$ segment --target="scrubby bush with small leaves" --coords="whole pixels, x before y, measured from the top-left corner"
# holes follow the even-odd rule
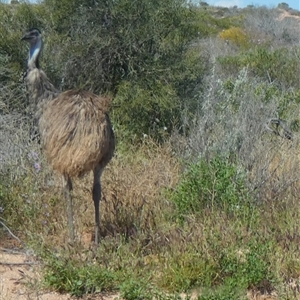
[[[182,178],[175,190],[171,195],[171,199],[175,204],[179,215],[183,216],[187,214],[199,213],[203,209],[207,207],[222,209],[229,212],[240,208],[238,206],[245,204],[249,199],[247,194],[247,190],[245,182],[245,176],[242,171],[238,169],[237,165],[231,162],[227,157],[215,157],[208,161],[204,159],[200,159],[199,162],[192,164]]]

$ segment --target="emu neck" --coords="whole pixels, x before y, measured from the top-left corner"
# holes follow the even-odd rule
[[[60,92],[53,86],[44,72],[39,67],[39,57],[42,47],[42,43],[41,39],[30,43],[29,56],[26,75],[24,79],[26,84],[27,88],[28,95],[31,101],[31,104],[36,111],[36,116],[38,119],[42,112],[43,106],[47,102],[52,100],[58,96]]]
[[[39,40],[34,43],[30,44],[29,56],[28,63],[28,69],[39,68],[39,57],[42,45],[42,44],[41,40]]]
[[[51,101],[52,100],[58,96],[60,92],[53,86],[46,75],[43,71],[43,70],[36,68],[31,68],[33,69],[29,69],[25,78],[25,82],[27,87],[28,94],[31,99],[33,104],[38,105],[39,103]]]

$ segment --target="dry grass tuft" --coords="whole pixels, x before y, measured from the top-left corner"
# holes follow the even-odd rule
[[[178,162],[172,155],[170,146],[145,145],[134,152],[134,156],[116,154],[111,163],[105,170],[102,180],[102,198],[100,210],[102,237],[122,234],[127,238],[133,236],[139,232],[151,232],[156,226],[157,220],[162,218],[164,212],[161,208],[166,206],[161,195],[165,188],[174,187],[178,181],[180,166]],[[39,189],[39,195],[42,206],[41,218],[47,214],[47,223],[41,220],[44,225],[41,232],[45,243],[55,245],[67,243],[67,222],[65,205],[60,187],[60,178],[54,174],[51,185],[45,185]],[[94,208],[91,200],[92,174],[88,174],[83,178],[74,180],[74,200],[75,226],[79,241],[83,244],[90,245],[92,240],[92,233],[94,229]]]
[[[297,140],[292,142],[281,138],[276,137],[270,141],[261,141],[258,146],[259,151],[256,152],[256,159],[249,175],[253,190],[257,189],[260,194],[257,198],[261,201],[273,203],[275,201],[284,199],[285,201],[289,199],[292,200],[296,198],[300,190],[300,182],[299,169],[300,163],[299,158],[299,141]]]
[[[110,235],[123,234],[127,237],[135,235],[137,231],[151,231],[156,225],[157,218],[161,218],[162,197],[160,196],[164,188],[170,187],[174,187],[177,182],[179,175],[179,165],[176,159],[172,158],[170,149],[167,145],[163,147],[153,147],[149,149],[143,147],[136,152],[134,157],[129,157],[126,159],[115,158],[105,172],[103,178],[103,199],[101,208],[102,222],[102,236]]]

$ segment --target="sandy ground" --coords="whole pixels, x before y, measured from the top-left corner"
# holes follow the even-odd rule
[[[0,249],[0,300],[26,300],[30,299],[53,300],[57,299],[62,300],[72,299],[69,295],[59,295],[56,293],[40,292],[34,285],[38,283],[39,279],[39,274],[38,269],[41,267],[33,255],[7,249]]]
[[[36,262],[34,258],[22,253],[1,251],[0,256],[0,300],[4,299],[11,300],[15,299],[17,300],[40,299],[47,300],[62,299],[72,299],[67,295],[58,295],[55,293],[46,293],[40,294],[39,291],[32,291],[23,283],[30,282],[34,282],[38,280],[38,276],[35,271],[35,267],[37,267]]]

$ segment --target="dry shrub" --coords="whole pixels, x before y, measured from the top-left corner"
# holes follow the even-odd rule
[[[30,141],[29,128],[28,123],[25,116],[20,114],[14,113],[9,114],[1,114],[0,117],[0,171],[4,172],[3,171],[8,168],[10,169],[14,168],[15,171],[21,171],[21,167],[26,168],[24,164],[24,159],[26,160],[28,152],[36,147],[32,141]]]
[[[53,186],[52,172],[48,167],[41,153],[38,139],[32,139],[30,132],[30,121],[28,117],[24,115],[13,113],[0,115],[0,205],[2,212],[0,216],[4,222],[16,235],[25,240],[29,237],[33,237],[33,241],[41,240],[37,237],[36,233],[48,234],[49,228],[47,225],[51,216],[49,213],[50,209],[48,207],[49,200],[46,195],[53,197]],[[4,229],[3,233],[8,233]]]
[[[257,35],[256,41],[258,39],[262,40],[260,42],[272,41],[272,46],[275,47],[278,45],[282,45],[297,44],[299,39],[299,30],[298,32],[299,21],[295,18],[282,18],[282,10],[278,9],[269,9],[266,7],[257,7],[259,8],[251,9],[247,10],[244,16],[244,27],[250,32],[252,36]]]
[[[131,157],[129,161],[116,158],[108,169],[103,179],[103,188],[102,225],[104,235],[121,233],[127,236],[133,235],[138,231],[150,231],[155,228],[157,220],[160,219],[163,213],[161,209],[163,206],[161,194],[165,188],[174,187],[178,180],[179,174],[179,165],[176,159],[172,157],[171,150],[169,146],[162,147],[153,145],[145,145],[137,152],[134,161]]]
[[[274,137],[272,140],[262,141],[257,145],[259,151],[256,152],[256,159],[250,173],[250,177],[253,185],[253,190],[258,192],[259,194],[257,198],[261,201],[266,201],[275,202],[279,200],[283,202],[295,200],[298,196],[300,191],[299,170],[300,163],[299,160],[299,142],[297,139],[292,142],[279,137]]]
[[[124,155],[117,153],[105,170],[102,177],[102,199],[100,207],[101,225],[102,237],[121,234],[129,237],[142,232],[148,232],[156,228],[157,220],[161,218],[164,213],[162,207],[167,207],[161,195],[166,187],[175,187],[178,180],[179,174],[179,163],[172,155],[170,145],[158,146],[150,142],[144,144],[137,150],[133,152],[134,156]],[[73,190],[74,200],[74,219],[76,227],[76,231],[80,241],[89,245],[92,240],[92,233],[94,230],[94,207],[91,194],[93,178],[91,173],[83,178],[74,180]],[[60,191],[60,179],[55,175],[55,183],[51,186],[44,186],[43,195],[41,201],[48,204],[49,213],[50,215],[48,222],[48,236],[44,236],[45,241],[52,243],[55,238],[55,245],[60,241],[68,241],[67,222],[67,215],[62,193]]]

